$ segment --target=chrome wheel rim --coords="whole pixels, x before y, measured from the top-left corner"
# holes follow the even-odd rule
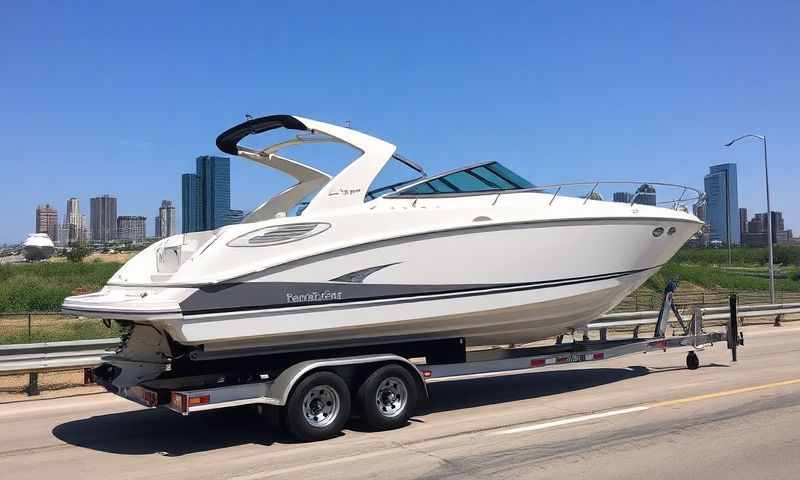
[[[303,415],[308,424],[313,427],[320,428],[328,426],[335,420],[339,413],[341,404],[339,395],[335,389],[328,385],[320,385],[312,388],[305,396],[303,402]]]
[[[401,414],[405,408],[408,398],[408,394],[405,382],[396,377],[388,377],[381,382],[377,389],[375,399],[377,410],[380,415],[389,418],[395,417]]]

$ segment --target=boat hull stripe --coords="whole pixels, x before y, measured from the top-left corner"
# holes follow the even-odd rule
[[[383,302],[400,303],[433,300],[440,298],[454,298],[551,288],[618,278],[659,268],[659,266],[641,269],[587,276],[521,283],[487,284],[428,285],[418,284],[367,284],[340,282],[254,282],[232,283],[201,287],[179,304],[184,315],[195,315],[243,311],[281,309],[289,307],[332,306],[357,302]]]

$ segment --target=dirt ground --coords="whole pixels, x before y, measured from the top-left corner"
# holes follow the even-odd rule
[[[84,377],[83,370],[43,373],[39,373],[39,387],[42,394],[32,397],[28,396],[25,392],[29,379],[29,374],[0,376],[0,404],[25,400],[53,398],[83,394],[99,393],[106,390],[96,385],[84,385]]]
[[[132,257],[139,252],[119,252],[117,253],[93,253],[84,258],[82,262],[89,263],[94,262],[97,258],[104,262],[112,262],[123,263]]]
[[[111,262],[124,263],[139,252],[118,252],[116,253],[92,253],[86,256],[82,261],[85,263],[91,263],[97,261],[98,259],[103,262]],[[52,257],[46,261],[55,262],[65,262],[67,261],[66,257],[61,256],[59,257]]]

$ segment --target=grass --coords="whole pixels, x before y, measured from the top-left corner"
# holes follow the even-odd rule
[[[728,265],[728,248],[683,248],[674,256],[673,261],[680,263],[711,265]],[[736,247],[731,250],[731,259],[733,265],[766,265],[768,261],[768,249],[764,247]],[[773,249],[774,264],[789,266],[794,265],[800,265],[800,246],[790,245],[775,245]]]
[[[645,287],[654,290],[662,290],[668,279],[676,279],[680,282],[686,282],[710,290],[719,290],[743,292],[768,291],[769,287],[769,278],[736,273],[723,266],[684,263],[673,260],[666,265],[646,282]],[[786,269],[789,273],[788,278],[776,278],[775,283],[776,291],[791,292],[800,292],[800,281],[792,279],[795,268]]]
[[[82,319],[57,315],[32,315],[31,320],[30,336],[28,332],[28,319],[26,315],[0,315],[0,345],[7,344],[30,343],[92,339],[109,338],[119,337],[120,332],[114,323],[111,328],[105,327],[100,319]]]
[[[29,264],[8,264],[0,265],[0,312],[58,311],[65,297],[71,295],[74,290],[79,288],[89,292],[98,291],[120,267],[120,263],[102,262],[95,263],[41,262]]]

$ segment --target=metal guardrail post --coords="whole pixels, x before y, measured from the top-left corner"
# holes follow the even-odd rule
[[[27,316],[28,320],[27,325],[27,333],[28,341],[30,344],[32,337],[32,328],[31,321],[32,323],[31,317],[31,313],[29,312]]]
[[[737,348],[739,340],[738,329],[737,300],[737,294],[731,294],[729,298],[729,309],[730,315],[728,333],[729,348],[731,348],[732,362],[737,362]]]
[[[30,372],[29,375],[29,382],[28,386],[26,390],[28,396],[35,396],[40,394],[38,382],[38,372]]]

